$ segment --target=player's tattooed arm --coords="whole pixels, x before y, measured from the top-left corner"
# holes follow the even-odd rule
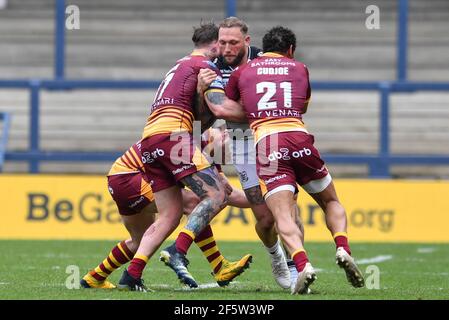
[[[198,81],[197,90],[201,90],[206,91],[204,95],[206,101],[209,108],[216,117],[227,120],[237,122],[247,122],[246,115],[241,104],[226,97],[224,91],[220,90],[211,90],[207,91],[207,89],[211,83],[215,80],[217,76],[215,72],[209,69],[201,69],[198,75]]]
[[[260,186],[256,186],[244,190],[246,196],[249,202],[253,205],[259,205],[264,203],[264,198],[263,198]]]
[[[230,99],[226,97],[225,93],[221,91],[207,91],[205,94],[205,98],[208,105],[210,109],[218,119],[219,118],[235,122],[247,122],[247,118],[242,106],[237,102]]]

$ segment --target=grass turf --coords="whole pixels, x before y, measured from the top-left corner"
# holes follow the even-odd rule
[[[187,290],[180,285],[173,271],[158,261],[159,250],[147,266],[144,275],[146,285],[156,291],[151,293],[125,292],[114,290],[84,289],[66,289],[66,279],[70,276],[66,272],[67,266],[73,265],[79,267],[81,277],[89,270],[102,261],[117,242],[105,241],[25,241],[1,240],[0,245],[0,299],[127,299],[202,300],[225,299],[239,300],[338,299],[446,299],[449,291],[449,244],[430,244],[352,243],[352,250],[358,260],[377,258],[384,261],[373,262],[365,261],[360,267],[364,273],[369,265],[376,265],[380,271],[380,289],[354,289],[347,282],[343,271],[336,266],[334,259],[335,249],[332,243],[306,243],[308,254],[313,266],[319,269],[318,279],[312,286],[313,294],[305,296],[292,296],[289,292],[278,287],[271,275],[269,258],[261,244],[256,242],[219,242],[219,247],[227,259],[235,260],[247,253],[253,254],[253,264],[228,287],[222,288],[216,286],[208,264],[199,249],[193,245],[188,256],[190,263],[189,269],[203,289]],[[110,279],[115,283],[119,280],[123,267],[111,275]]]

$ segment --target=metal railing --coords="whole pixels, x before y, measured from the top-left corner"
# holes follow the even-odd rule
[[[407,81],[407,30],[408,0],[397,0],[399,13],[397,43],[397,81],[351,82],[344,81],[332,82],[312,82],[312,90],[355,91],[377,91],[380,96],[380,102],[379,115],[380,119],[379,138],[380,144],[378,153],[369,155],[363,154],[323,154],[324,158],[327,162],[337,164],[368,164],[370,177],[390,177],[390,165],[398,164],[403,165],[420,164],[449,165],[449,155],[395,155],[390,152],[390,119],[389,115],[391,94],[401,92],[430,91],[449,91],[449,82],[413,82]],[[5,160],[14,161],[28,161],[30,165],[29,169],[30,173],[38,173],[40,161],[79,161],[83,162],[104,161],[112,161],[120,156],[120,152],[67,152],[45,151],[40,149],[40,130],[39,126],[40,106],[40,91],[45,90],[68,90],[87,89],[91,90],[108,89],[140,89],[144,90],[155,89],[159,86],[159,81],[136,80],[132,81],[88,80],[69,80],[64,78],[65,57],[65,38],[64,34],[65,0],[56,0],[56,12],[55,53],[54,80],[31,79],[19,80],[0,80],[0,88],[24,88],[29,90],[30,96],[29,150],[21,152],[5,152]],[[233,0],[226,0],[226,16],[235,15],[237,2]]]
[[[10,123],[10,116],[8,113],[4,112],[0,112],[0,122],[2,122],[3,123],[1,132],[0,141],[0,171],[1,173],[3,167],[8,140],[9,135]]]

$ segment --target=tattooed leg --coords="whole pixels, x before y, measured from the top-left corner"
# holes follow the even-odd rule
[[[185,229],[189,230],[196,236],[206,227],[216,214],[222,210],[226,205],[227,196],[224,187],[220,181],[218,174],[215,168],[210,167],[201,171],[184,178],[182,182],[188,187],[201,199],[200,203],[196,206],[188,217],[187,223]]]

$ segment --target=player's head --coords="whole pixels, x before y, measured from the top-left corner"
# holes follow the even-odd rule
[[[246,62],[247,51],[250,44],[250,37],[248,34],[248,26],[244,21],[235,17],[228,17],[222,21],[222,22],[219,26],[219,33],[218,40],[220,53],[228,64],[233,67],[238,66]]]
[[[203,49],[204,53],[211,59],[215,58],[219,55],[218,46],[218,27],[212,22],[202,22],[199,27],[194,27],[194,32],[192,36],[192,40],[196,49]]]
[[[296,37],[294,33],[289,29],[281,26],[277,26],[270,29],[264,36],[262,41],[263,45],[263,52],[274,52],[286,55],[292,58],[296,47]]]

